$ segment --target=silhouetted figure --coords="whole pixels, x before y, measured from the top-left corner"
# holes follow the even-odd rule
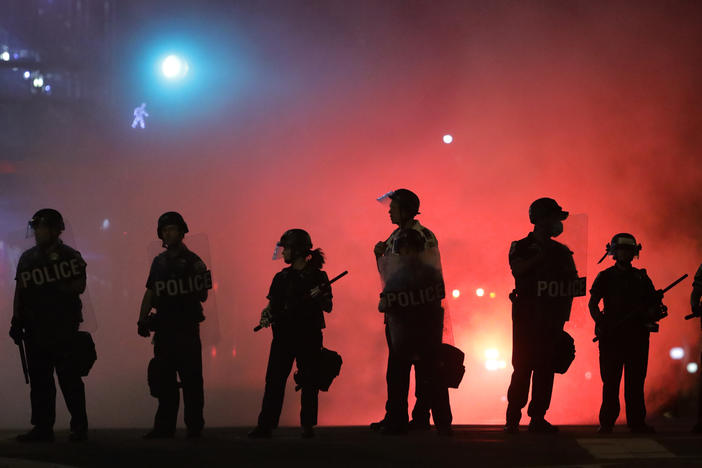
[[[388,193],[378,199],[382,203],[389,203],[390,222],[398,226],[387,240],[378,242],[374,248],[374,253],[379,269],[384,257],[395,256],[399,254],[397,247],[397,237],[402,229],[413,229],[420,233],[425,240],[424,256],[433,256],[433,260],[440,270],[441,264],[437,238],[428,228],[423,226],[415,218],[419,213],[420,200],[416,194],[407,189],[401,188]],[[409,423],[409,429],[426,430],[430,428],[430,405],[427,399],[422,393],[423,386],[415,384],[415,393],[416,401],[412,413],[412,419]],[[388,391],[394,384],[390,370],[396,367],[392,365],[393,356],[392,347],[386,320],[386,336],[389,352],[386,379]],[[374,430],[380,430],[386,424],[389,407],[389,395],[386,404],[386,415],[381,421],[372,423],[370,427]],[[397,377],[404,380],[402,376]]]
[[[508,391],[508,402],[505,431],[512,433],[518,432],[522,408],[527,404],[531,380],[532,394],[528,410],[530,419],[529,432],[555,432],[559,429],[546,421],[545,416],[551,400],[554,377],[554,354],[557,349],[558,338],[562,335],[565,322],[569,320],[573,295],[564,287],[578,278],[571,251],[564,245],[552,240],[563,232],[563,222],[569,216],[552,198],[542,198],[533,202],[529,209],[529,218],[535,229],[525,238],[511,243],[509,261],[515,281],[515,289],[512,294],[513,346],[512,364],[514,369]]]
[[[277,244],[275,259],[282,257],[288,266],[274,276],[268,295],[269,303],[262,313],[260,325],[264,327],[272,326],[273,338],[270,349],[262,407],[257,426],[248,435],[252,438],[270,438],[274,429],[278,427],[287,379],[292,369],[293,361],[297,363],[298,375],[297,380],[301,388],[301,406],[300,419],[303,439],[314,437],[314,427],[317,423],[319,389],[315,383],[315,376],[319,374],[320,356],[323,340],[322,331],[325,327],[324,313],[332,311],[332,294],[328,276],[322,269],[325,259],[321,249],[313,249],[310,235],[302,229],[292,229],[285,232]]]
[[[56,388],[54,378],[54,370],[70,415],[70,441],[81,441],[86,439],[88,426],[84,385],[81,378],[81,359],[78,338],[79,325],[82,320],[82,304],[80,298],[86,287],[86,264],[79,252],[64,244],[59,237],[65,228],[61,213],[52,209],[41,209],[29,220],[29,227],[33,230],[36,246],[24,252],[18,262],[13,314],[10,335],[17,344],[25,343],[31,388],[30,395],[32,412],[31,423],[35,426],[30,432],[16,437],[19,442],[53,441],[54,435]]]
[[[662,296],[656,290],[646,271],[632,266],[632,260],[640,254],[641,246],[631,234],[621,233],[614,236],[605,255],[613,255],[615,265],[599,273],[592,285],[589,305],[590,313],[596,325],[596,334],[599,339],[600,360],[600,372],[603,383],[602,402],[599,415],[600,433],[611,433],[620,411],[619,393],[621,378],[624,371],[625,396],[627,425],[632,432],[643,433],[655,432],[653,428],[645,424],[646,411],[644,397],[644,383],[647,371],[650,327],[650,308],[659,306]],[[605,310],[600,311],[599,304],[602,299]]]
[[[396,237],[396,246],[399,255],[386,257],[381,273],[385,280],[378,311],[385,313],[390,346],[393,357],[389,362],[388,375],[388,409],[385,423],[381,430],[385,434],[400,434],[408,432],[408,397],[410,369],[414,362],[418,392],[431,410],[439,435],[451,435],[452,417],[448,389],[441,376],[438,361],[439,348],[442,342],[444,313],[441,302],[446,295],[442,274],[431,258],[424,257],[426,239],[419,231],[410,228],[401,230]]]
[[[702,296],[702,264],[698,269],[694,277],[693,284],[693,289],[690,298],[691,309],[693,316],[702,317],[702,306],[701,302]],[[693,432],[702,433],[702,371],[699,372],[700,378],[699,385],[698,412],[697,423],[693,428]],[[700,323],[702,327],[702,321]],[[701,363],[702,361],[702,355],[701,357]]]
[[[154,429],[145,435],[146,439],[171,438],[175,435],[180,396],[179,386],[183,387],[184,417],[188,438],[200,438],[204,425],[203,411],[204,403],[201,344],[198,326],[204,319],[202,303],[206,301],[211,285],[211,277],[204,262],[184,244],[183,239],[189,229],[181,215],[175,212],[167,212],[159,217],[157,224],[157,237],[161,239],[166,250],[154,258],[146,285],[146,290],[142,301],[138,323],[138,335],[148,338],[153,330],[154,357],[148,365],[148,378],[151,395],[158,399],[158,407],[154,420]],[[156,313],[150,313],[155,307]]]

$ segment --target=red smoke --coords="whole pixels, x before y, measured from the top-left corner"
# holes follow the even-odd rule
[[[135,323],[149,263],[146,253],[159,213],[174,209],[182,213],[193,231],[209,234],[221,337],[215,348],[205,348],[206,421],[213,425],[253,425],[261,401],[270,332],[253,333],[272,277],[284,265],[269,260],[275,243],[286,228],[305,227],[327,255],[330,277],[348,268],[350,275],[334,285],[335,309],[327,319],[325,344],[345,358],[341,376],[320,399],[321,425],[365,424],[383,416],[386,349],[377,300],[380,285],[372,253],[373,245],[392,231],[386,208],[373,200],[399,186],[412,189],[421,197],[420,219],[439,239],[447,290],[460,289],[460,298],[447,298],[456,344],[466,352],[468,370],[461,388],[451,392],[455,423],[503,423],[511,353],[509,244],[530,231],[526,208],[536,197],[553,196],[569,212],[588,215],[588,245],[572,246],[587,262],[576,266],[592,280],[611,260],[595,265],[614,232],[632,232],[644,246],[637,265],[647,268],[657,288],[696,268],[702,259],[699,197],[702,54],[702,6],[688,2],[575,2],[553,4],[538,2],[370,2],[364,7],[338,0],[299,10],[278,3],[275,16],[252,6],[215,25],[247,37],[252,78],[245,89],[218,89],[223,105],[203,121],[159,126],[159,112],[151,112],[152,127],[143,133],[92,134],[75,130],[79,142],[49,131],[34,145],[35,156],[21,165],[33,206],[54,205],[72,222],[78,245],[87,255],[91,291],[100,327],[95,337],[100,358],[87,384],[89,411],[95,426],[149,425],[156,405],[146,390],[145,370],[152,347],[137,335]],[[568,374],[556,378],[550,418],[555,423],[595,423],[601,395],[597,353],[584,300],[579,299],[567,328],[576,338],[577,358]],[[690,379],[667,352],[678,344],[697,357],[698,325],[682,320],[691,286],[688,280],[665,297],[671,313],[652,340],[647,388],[650,411],[691,385]],[[299,397],[289,388],[282,423],[297,424]],[[5,380],[16,387],[16,401],[29,400],[15,364]],[[485,350],[495,348],[507,368],[487,371]],[[25,425],[26,413],[15,412],[6,424]],[[103,218],[110,218],[115,234],[98,230]],[[449,146],[441,141],[447,132],[455,138]],[[488,294],[475,296],[479,286]]]

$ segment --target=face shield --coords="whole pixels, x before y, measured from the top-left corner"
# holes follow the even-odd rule
[[[36,225],[36,220],[32,219],[28,221],[25,234],[25,239],[27,239],[34,236],[34,229]]]
[[[272,260],[276,261],[277,260],[283,259],[283,252],[285,247],[279,242],[275,244],[274,252],[273,253]]]
[[[395,191],[393,190],[392,190],[382,195],[376,199],[378,202],[384,205],[389,206],[392,200],[391,198]]]

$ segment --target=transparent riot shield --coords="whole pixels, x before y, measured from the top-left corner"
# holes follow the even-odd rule
[[[209,240],[207,235],[203,233],[198,233],[194,234],[186,234],[184,241],[187,248],[199,256],[212,273],[212,289],[209,290],[207,300],[202,304],[205,321],[200,324],[200,332],[203,349],[215,347],[218,345],[221,336],[219,322],[217,302],[217,293],[218,285],[216,275],[212,266]],[[147,245],[147,252],[150,266],[152,259],[164,251],[161,240],[155,240]]]
[[[61,236],[62,241],[67,245],[80,252],[87,264],[87,283],[85,291],[80,296],[82,304],[82,311],[83,321],[80,325],[80,330],[94,333],[98,327],[98,323],[97,318],[90,293],[90,253],[81,251],[79,247],[76,243],[74,233],[70,224],[65,218],[64,221],[65,229]],[[20,257],[22,253],[35,245],[34,238],[29,234],[32,233],[25,228],[20,230],[15,230],[7,234],[3,242],[3,249],[8,266],[10,270],[10,279],[14,277]]]
[[[571,214],[564,222],[564,232],[556,240],[568,246],[573,253],[574,260],[578,273],[580,277],[587,277],[587,271],[588,223],[589,222],[587,214]]]
[[[587,214],[571,214],[564,222],[564,233],[555,239],[566,245],[573,253],[573,258],[578,274],[579,278],[585,278],[584,283],[586,284],[580,286],[574,299],[571,311],[571,320],[575,321],[576,326],[582,324],[587,324],[589,319],[589,313],[587,309],[587,302],[585,299],[585,295],[591,281],[587,281],[588,251],[588,226],[589,220]]]

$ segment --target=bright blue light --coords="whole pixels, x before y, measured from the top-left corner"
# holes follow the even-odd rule
[[[176,79],[183,78],[187,73],[189,68],[188,64],[185,60],[181,58],[176,55],[171,54],[164,59],[161,64],[161,71],[166,78],[171,80]]]

